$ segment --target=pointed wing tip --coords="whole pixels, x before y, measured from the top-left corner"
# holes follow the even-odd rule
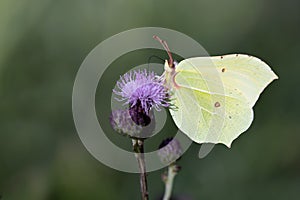
[[[232,146],[232,142],[234,141],[232,141],[228,143],[224,142],[220,142],[220,144],[222,144],[226,146],[226,147],[230,149]]]
[[[230,149],[232,145],[232,143],[228,144],[223,144]]]
[[[199,151],[198,155],[199,159],[202,159],[206,157],[211,151],[215,145],[216,144],[222,144],[226,146],[227,148],[231,148],[231,146],[232,142],[228,143],[220,142],[210,143],[204,142],[206,143],[199,143],[202,144]]]
[[[193,141],[195,142],[202,145],[205,144],[213,145],[220,144],[224,145],[229,148],[233,147],[232,146],[232,144],[234,140],[233,140],[229,142],[219,141],[214,142],[210,142],[200,141],[202,142]]]

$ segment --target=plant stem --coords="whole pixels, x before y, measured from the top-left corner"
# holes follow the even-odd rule
[[[170,200],[172,192],[173,184],[174,179],[178,172],[179,168],[180,167],[175,164],[172,164],[168,166],[168,172],[165,182],[165,191],[164,195],[163,200]]]
[[[140,172],[140,183],[142,196],[142,200],[148,200],[149,198],[147,182],[147,178],[145,161],[144,156],[144,141],[139,139],[133,139],[133,145],[135,153],[135,156],[137,160]]]

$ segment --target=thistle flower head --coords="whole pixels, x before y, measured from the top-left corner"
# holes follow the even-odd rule
[[[125,101],[125,104],[129,104],[131,108],[137,105],[142,108],[146,115],[148,115],[151,108],[154,107],[158,110],[160,110],[160,107],[167,107],[170,105],[167,101],[167,96],[168,96],[166,88],[164,86],[164,81],[160,77],[156,76],[154,72],[147,72],[147,70],[140,70],[136,71],[131,71],[127,73],[120,77],[120,79],[117,83],[117,89],[112,90],[116,95],[120,96],[119,101]]]
[[[112,127],[114,130],[122,135],[127,135],[131,137],[135,137],[140,136],[140,134],[142,131],[142,127],[135,124],[131,118],[131,117],[128,110],[113,110],[110,117],[110,123]]]
[[[174,138],[168,138],[164,140],[163,140],[161,144],[159,146],[158,155],[162,163],[167,164],[173,163],[174,162],[179,159],[183,152],[180,144],[178,140]]]

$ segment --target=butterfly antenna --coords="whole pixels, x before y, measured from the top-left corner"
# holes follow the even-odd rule
[[[156,35],[154,35],[153,38],[161,43],[161,44],[166,51],[169,57],[169,59],[168,63],[171,68],[174,66],[173,61],[172,55],[170,50],[166,42],[167,41],[165,41],[161,39]]]

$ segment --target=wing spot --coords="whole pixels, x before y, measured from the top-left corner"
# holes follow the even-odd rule
[[[229,115],[229,119],[232,119],[231,115],[230,117]]]
[[[236,54],[236,58],[238,55],[239,54]]]
[[[215,102],[214,106],[216,107],[220,107],[222,105],[218,102]]]
[[[221,59],[223,59],[223,56],[221,56]]]
[[[222,68],[221,72],[222,71],[224,73],[226,69],[227,68]]]

